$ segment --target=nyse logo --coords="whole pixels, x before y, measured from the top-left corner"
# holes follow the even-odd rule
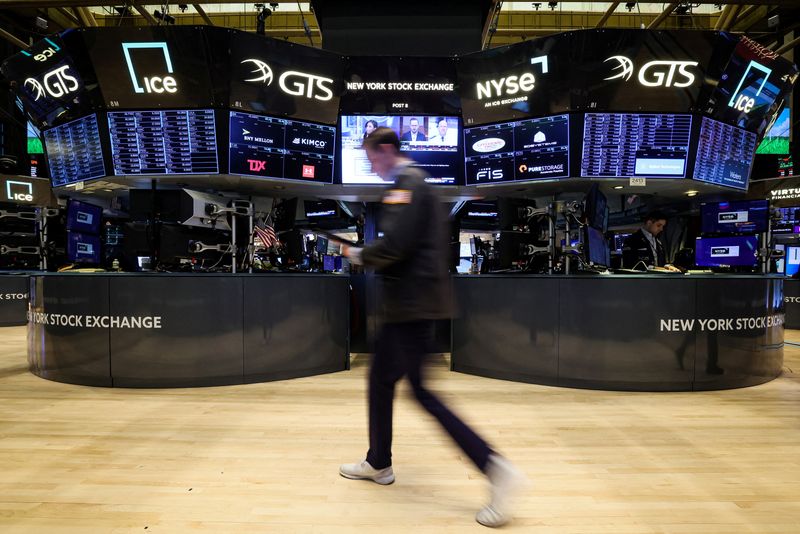
[[[167,93],[173,94],[177,92],[178,88],[176,79],[172,75],[174,71],[170,53],[166,42],[147,42],[143,43],[122,43],[123,51],[128,68],[130,76],[135,92],[139,94],[152,93],[160,94]],[[132,61],[131,50],[141,50],[143,49],[161,49],[163,53],[167,75],[155,76],[147,76],[141,77],[145,87],[141,86]]]
[[[64,65],[44,75],[41,82],[33,77],[27,78],[24,82],[24,86],[29,88],[34,96],[34,101],[36,101],[48,94],[51,98],[60,98],[76,91],[79,87],[78,79],[69,73],[70,69],[70,65]]]
[[[513,75],[476,83],[477,97],[479,100],[486,98],[499,97],[505,95],[515,95],[521,92],[529,92],[534,90],[536,78],[532,72],[527,72],[520,75]],[[545,55],[531,58],[529,63],[533,65],[539,64],[543,74],[549,73],[549,66],[548,57]]]
[[[476,174],[476,178],[478,181],[487,180],[500,180],[504,178],[504,173],[502,169],[497,169],[485,168],[483,169],[479,169]]]
[[[729,255],[730,251],[728,247],[715,247],[711,249],[711,255],[714,256],[725,256]]]
[[[302,168],[302,174],[303,178],[312,178],[312,180],[315,176],[315,166],[311,165],[303,165]]]
[[[265,171],[266,165],[266,161],[249,159],[247,161],[249,165],[249,170],[252,172],[260,172]]]
[[[332,100],[333,95],[332,88],[334,81],[330,78],[298,71],[289,70],[281,74],[278,81],[281,90],[286,94],[324,101]],[[273,74],[271,67],[265,61],[250,58],[242,61],[240,64],[251,63],[256,67],[252,73],[257,75],[253,78],[243,80],[246,82],[272,84]]]
[[[89,243],[78,243],[77,246],[77,253],[79,254],[83,254],[92,255],[94,251],[93,249],[93,245]]]
[[[695,81],[695,75],[688,70],[689,67],[696,67],[699,63],[695,61],[667,60],[654,60],[645,64],[638,72],[638,80],[640,84],[649,87],[674,87],[681,88],[691,86]],[[625,56],[617,55],[608,58],[603,62],[616,61],[616,66],[611,70],[619,72],[603,80],[610,81],[618,78],[628,82],[633,75],[635,68],[632,60]]]
[[[6,196],[8,200],[23,202],[33,202],[34,199],[33,194],[33,185],[30,183],[17,181],[7,180],[6,185]]]
[[[319,149],[325,149],[327,142],[323,140],[307,139],[297,137],[293,139],[292,143],[296,145],[308,146],[312,146]]]
[[[728,106],[748,114],[752,110],[755,105],[755,98],[760,94],[770,75],[772,70],[752,60],[748,65],[729,101]],[[751,71],[758,71],[764,75],[754,95],[749,96],[744,91],[751,87],[747,87],[742,91],[742,86]]]

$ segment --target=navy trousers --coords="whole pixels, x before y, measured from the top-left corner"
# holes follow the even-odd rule
[[[425,388],[422,375],[424,361],[432,346],[434,327],[433,320],[403,323],[389,323],[384,325],[378,336],[375,354],[369,374],[369,430],[370,446],[366,460],[376,469],[382,469],[392,465],[391,453],[393,405],[395,385],[402,377],[407,375],[412,386],[415,397],[428,412],[435,417],[449,434],[481,471],[485,471],[489,455],[493,452],[487,443],[454,414],[431,392]]]

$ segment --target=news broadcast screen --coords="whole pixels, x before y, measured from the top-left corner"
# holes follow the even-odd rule
[[[365,151],[361,147],[365,138],[378,127],[387,127],[392,129],[398,134],[401,144],[400,150],[407,157],[414,161],[416,166],[426,171],[430,176],[425,180],[432,184],[457,185],[461,167],[460,144],[461,135],[459,118],[454,116],[410,115],[406,116],[388,115],[383,116],[355,115],[341,116],[340,140],[341,146],[341,168],[342,184],[349,185],[382,184],[387,183],[373,172]]]

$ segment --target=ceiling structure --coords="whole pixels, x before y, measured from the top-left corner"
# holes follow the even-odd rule
[[[793,48],[800,43],[800,3],[796,0],[772,0],[766,3],[743,0],[699,2],[506,2],[492,0],[485,19],[482,36],[482,48],[496,47],[564,31],[594,28],[705,29],[743,33],[769,47],[792,56]],[[190,3],[167,2],[157,3],[139,0],[0,0],[0,36],[20,49],[47,35],[71,27],[92,26],[189,25],[207,24],[250,31],[257,31],[260,17],[265,35],[321,48],[323,37],[313,11],[313,4],[287,0],[264,2],[225,1]]]

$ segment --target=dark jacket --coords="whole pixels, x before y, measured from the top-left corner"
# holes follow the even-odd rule
[[[402,141],[411,141],[412,139],[412,134],[410,130],[409,131],[402,135],[400,139]],[[423,131],[418,131],[417,136],[417,142],[423,141],[427,141],[427,137],[421,132]]]
[[[395,183],[384,191],[379,226],[384,236],[366,246],[361,254],[364,265],[375,267],[380,277],[380,309],[383,321],[393,323],[450,318],[451,312],[450,278],[448,268],[448,226],[445,206],[440,202],[437,191],[424,181],[426,174],[420,169],[413,166],[406,166],[399,171],[395,178]]]
[[[624,242],[622,251],[623,261],[623,268],[631,269],[636,268],[642,268],[636,265],[641,261],[649,266],[664,266],[666,263],[664,246],[658,238],[655,239],[657,246],[657,256],[654,256],[652,249],[648,240],[640,228],[628,237]]]

